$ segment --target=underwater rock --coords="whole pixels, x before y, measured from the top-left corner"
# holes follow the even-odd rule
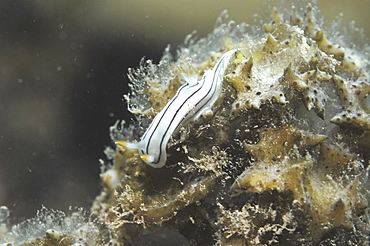
[[[151,121],[174,96],[185,82],[183,73],[197,75],[199,80],[214,67],[228,50],[235,50],[235,54],[226,65],[224,73],[214,74],[223,78],[222,95],[212,107],[212,117],[180,124],[167,145],[168,157],[164,168],[153,168],[142,161],[143,156],[136,150],[117,148],[112,167],[107,167],[101,177],[105,189],[96,200],[92,210],[99,221],[107,226],[113,241],[123,245],[136,245],[135,234],[148,235],[148,242],[157,235],[169,233],[168,240],[163,239],[162,243],[180,242],[185,245],[323,245],[330,240],[338,242],[339,238],[351,244],[364,245],[369,240],[368,191],[365,185],[368,181],[369,154],[365,151],[368,141],[370,103],[367,97],[370,91],[368,57],[341,41],[339,36],[329,36],[316,17],[316,9],[309,4],[304,12],[298,12],[296,8],[284,15],[274,8],[272,21],[262,26],[257,20],[254,25],[238,24],[227,20],[226,12],[222,14],[215,29],[208,37],[197,40],[191,34],[173,57],[167,47],[160,63],[156,65],[149,60],[140,62],[140,67],[129,71],[132,92],[125,97],[128,103],[128,109],[136,116],[137,124],[125,127],[124,123],[111,127],[112,141],[138,141]],[[163,125],[170,124],[163,119]]]
[[[143,161],[150,158],[141,150],[126,149],[124,144],[120,147],[106,149],[108,162],[102,162],[101,178],[103,189],[91,208],[94,221],[73,219],[69,232],[65,225],[71,219],[56,212],[45,212],[47,220],[32,220],[28,225],[41,224],[42,229],[36,231],[24,245],[104,244],[115,245],[368,245],[370,236],[369,209],[369,177],[370,117],[369,46],[354,46],[346,37],[323,26],[316,9],[309,4],[306,8],[279,11],[274,8],[270,23],[257,19],[251,25],[229,21],[226,11],[219,17],[214,31],[204,38],[197,39],[190,34],[174,56],[167,47],[159,64],[142,60],[138,68],[128,70],[131,92],[125,96],[129,111],[135,115],[136,123],[129,125],[118,121],[110,128],[112,141],[138,142],[147,129],[166,134],[173,119],[163,110],[181,90],[203,83],[205,78],[222,82],[221,96],[213,103],[201,101],[211,95],[212,90],[199,90],[202,97],[192,102],[192,94],[178,106],[178,111],[184,104],[189,109],[185,116],[189,121],[179,123],[166,146],[167,158],[165,167],[154,168]],[[0,216],[0,234],[11,244],[17,229],[8,230],[1,219],[7,217],[7,211],[3,209],[5,216]],[[157,115],[162,115],[161,124],[154,127],[150,124]],[[193,120],[191,115],[197,115],[204,109],[208,116]],[[233,56],[224,64],[220,62],[231,49]],[[207,105],[195,113],[190,106]],[[150,141],[163,141],[164,138],[150,137]],[[199,79],[190,84],[188,76]],[[222,72],[216,68],[222,64]],[[62,218],[56,222],[53,218]]]

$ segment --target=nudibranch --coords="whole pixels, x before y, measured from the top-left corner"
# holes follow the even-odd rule
[[[196,76],[183,75],[186,83],[179,88],[176,94],[155,117],[150,125],[142,137],[140,142],[135,143],[131,143],[123,141],[117,141],[116,144],[120,147],[126,149],[138,149],[142,160],[149,165],[155,168],[160,168],[164,166],[167,160],[166,147],[169,140],[173,133],[184,123],[191,119],[196,121],[202,116],[209,117],[213,115],[212,108],[213,105],[221,95],[224,75],[229,65],[230,61],[238,49],[233,49],[226,52],[219,60],[213,68],[206,71],[199,81]]]

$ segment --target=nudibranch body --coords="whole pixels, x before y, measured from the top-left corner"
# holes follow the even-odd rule
[[[190,119],[197,120],[202,116],[208,116],[212,115],[212,106],[221,95],[224,75],[227,69],[231,59],[234,56],[237,49],[233,49],[224,54],[213,68],[206,71],[201,80],[199,80],[194,76],[184,76],[186,83],[178,89],[176,94],[156,116],[142,137],[140,142],[134,143],[130,143],[122,141],[117,141],[116,144],[122,148],[131,149],[139,149],[141,159],[149,165],[156,168],[164,167],[167,159],[166,147],[169,140],[173,133],[184,123]]]

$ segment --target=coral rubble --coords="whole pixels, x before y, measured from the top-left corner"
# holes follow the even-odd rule
[[[96,199],[91,212],[106,229],[111,245],[163,245],[242,245],[366,245],[369,241],[370,233],[368,201],[368,173],[369,159],[370,104],[369,59],[340,37],[326,30],[316,18],[317,10],[310,5],[300,13],[295,8],[283,14],[274,8],[271,22],[262,25],[260,20],[251,25],[228,22],[226,12],[221,15],[213,32],[203,39],[196,39],[191,34],[173,57],[167,48],[159,65],[143,60],[138,68],[129,70],[132,91],[126,98],[130,111],[136,116],[137,124],[126,127],[124,123],[111,127],[112,141],[123,140],[137,141],[155,116],[176,93],[177,89],[183,84],[183,73],[196,74],[200,77],[217,63],[221,56],[230,49],[238,49],[223,79],[223,92],[213,109],[213,118],[181,125],[168,144],[168,159],[165,167],[157,169],[148,166],[140,159],[138,151],[118,148],[114,154],[108,148],[113,164],[104,166],[101,176],[103,191]],[[59,234],[46,235],[55,239]]]

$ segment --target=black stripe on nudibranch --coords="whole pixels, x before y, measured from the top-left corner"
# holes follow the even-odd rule
[[[165,150],[168,140],[176,129],[192,116],[197,116],[206,107],[211,107],[214,102],[221,92],[222,88],[222,77],[227,67],[225,63],[225,58],[228,57],[227,62],[231,58],[231,53],[235,53],[237,49],[235,49],[225,53],[211,70],[207,70],[202,78],[194,84],[187,83],[179,88],[176,94],[167,104],[157,116],[153,119],[152,123],[141,138],[141,142],[136,146],[140,147],[140,152],[151,157],[146,163],[155,167],[161,167],[165,164],[166,156]],[[189,95],[185,94],[188,91],[192,93]],[[179,111],[185,111],[181,115]],[[192,88],[195,91],[191,92]]]

